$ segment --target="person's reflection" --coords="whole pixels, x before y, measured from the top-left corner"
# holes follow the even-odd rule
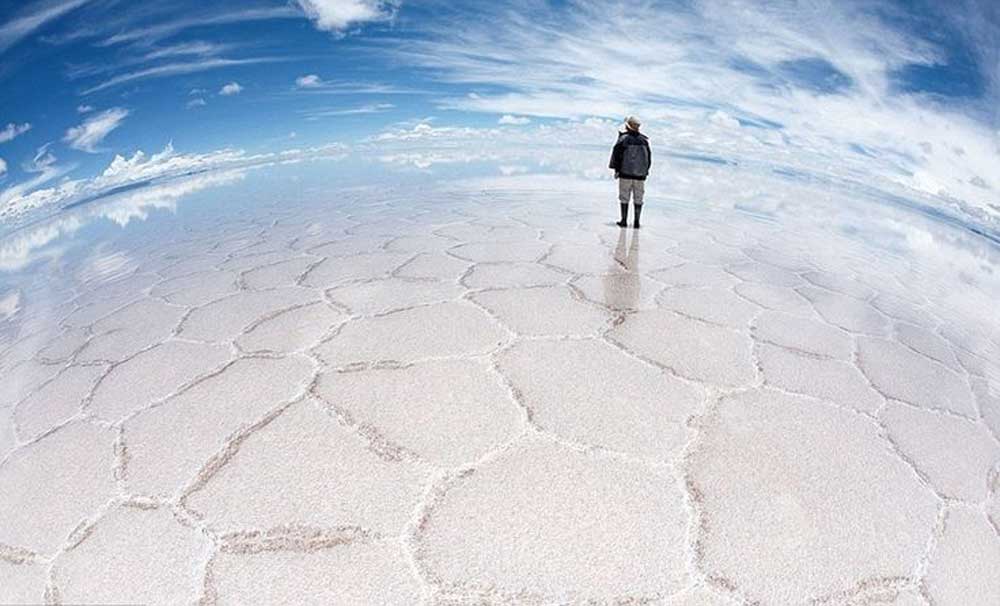
[[[636,309],[641,289],[639,269],[639,250],[640,230],[631,230],[631,241],[626,248],[626,230],[621,230],[614,252],[613,262],[603,277],[604,295],[605,303],[611,308],[626,310]]]

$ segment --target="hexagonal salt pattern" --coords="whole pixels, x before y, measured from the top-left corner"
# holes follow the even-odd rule
[[[0,603],[519,605],[644,604],[670,606],[962,606],[1000,603],[1000,341],[991,306],[1000,290],[985,274],[872,253],[869,243],[826,232],[823,241],[763,222],[730,222],[734,215],[650,204],[642,233],[608,226],[604,203],[555,193],[455,188],[439,191],[345,193],[333,204],[280,204],[179,229],[133,253],[136,273],[108,283],[67,284],[58,307],[0,322]]]

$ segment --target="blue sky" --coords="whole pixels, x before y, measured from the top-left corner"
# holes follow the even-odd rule
[[[594,1],[449,3],[436,0],[286,0],[133,2],[129,0],[0,0],[0,192],[0,206],[71,179],[85,179],[104,171],[117,153],[130,159],[139,149],[152,156],[170,143],[179,154],[206,154],[229,147],[249,154],[367,140],[381,132],[402,132],[424,122],[448,136],[476,137],[477,129],[500,129],[500,135],[560,124],[569,131],[586,119],[619,120],[626,113],[640,113],[654,133],[658,125],[718,126],[730,118],[746,131],[777,129],[812,153],[834,157],[858,152],[904,162],[918,190],[997,202],[997,162],[1000,96],[1000,5],[992,0],[859,2],[632,2]],[[531,145],[522,131],[507,141],[511,145]]]

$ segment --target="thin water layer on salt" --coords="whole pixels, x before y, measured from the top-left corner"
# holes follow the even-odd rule
[[[828,604],[957,605],[994,600],[1000,524],[1000,330],[995,312],[1000,254],[982,238],[866,198],[765,187],[782,209],[764,218],[730,202],[649,196],[642,230],[618,229],[610,183],[566,181],[574,191],[523,187],[531,179],[460,182],[412,189],[332,191],[326,174],[312,177],[306,165],[276,169],[312,181],[316,197],[282,193],[278,181],[250,180],[234,192],[206,191],[196,215],[183,205],[128,225],[104,224],[40,248],[21,248],[28,269],[0,276],[19,301],[0,326],[0,601],[295,602],[318,596],[339,603],[494,603]]]

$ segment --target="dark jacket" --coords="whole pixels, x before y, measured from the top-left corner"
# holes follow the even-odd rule
[[[610,161],[609,168],[614,169],[619,177],[632,179],[645,180],[651,166],[651,149],[647,137],[638,132],[628,131],[621,133],[613,149]]]

